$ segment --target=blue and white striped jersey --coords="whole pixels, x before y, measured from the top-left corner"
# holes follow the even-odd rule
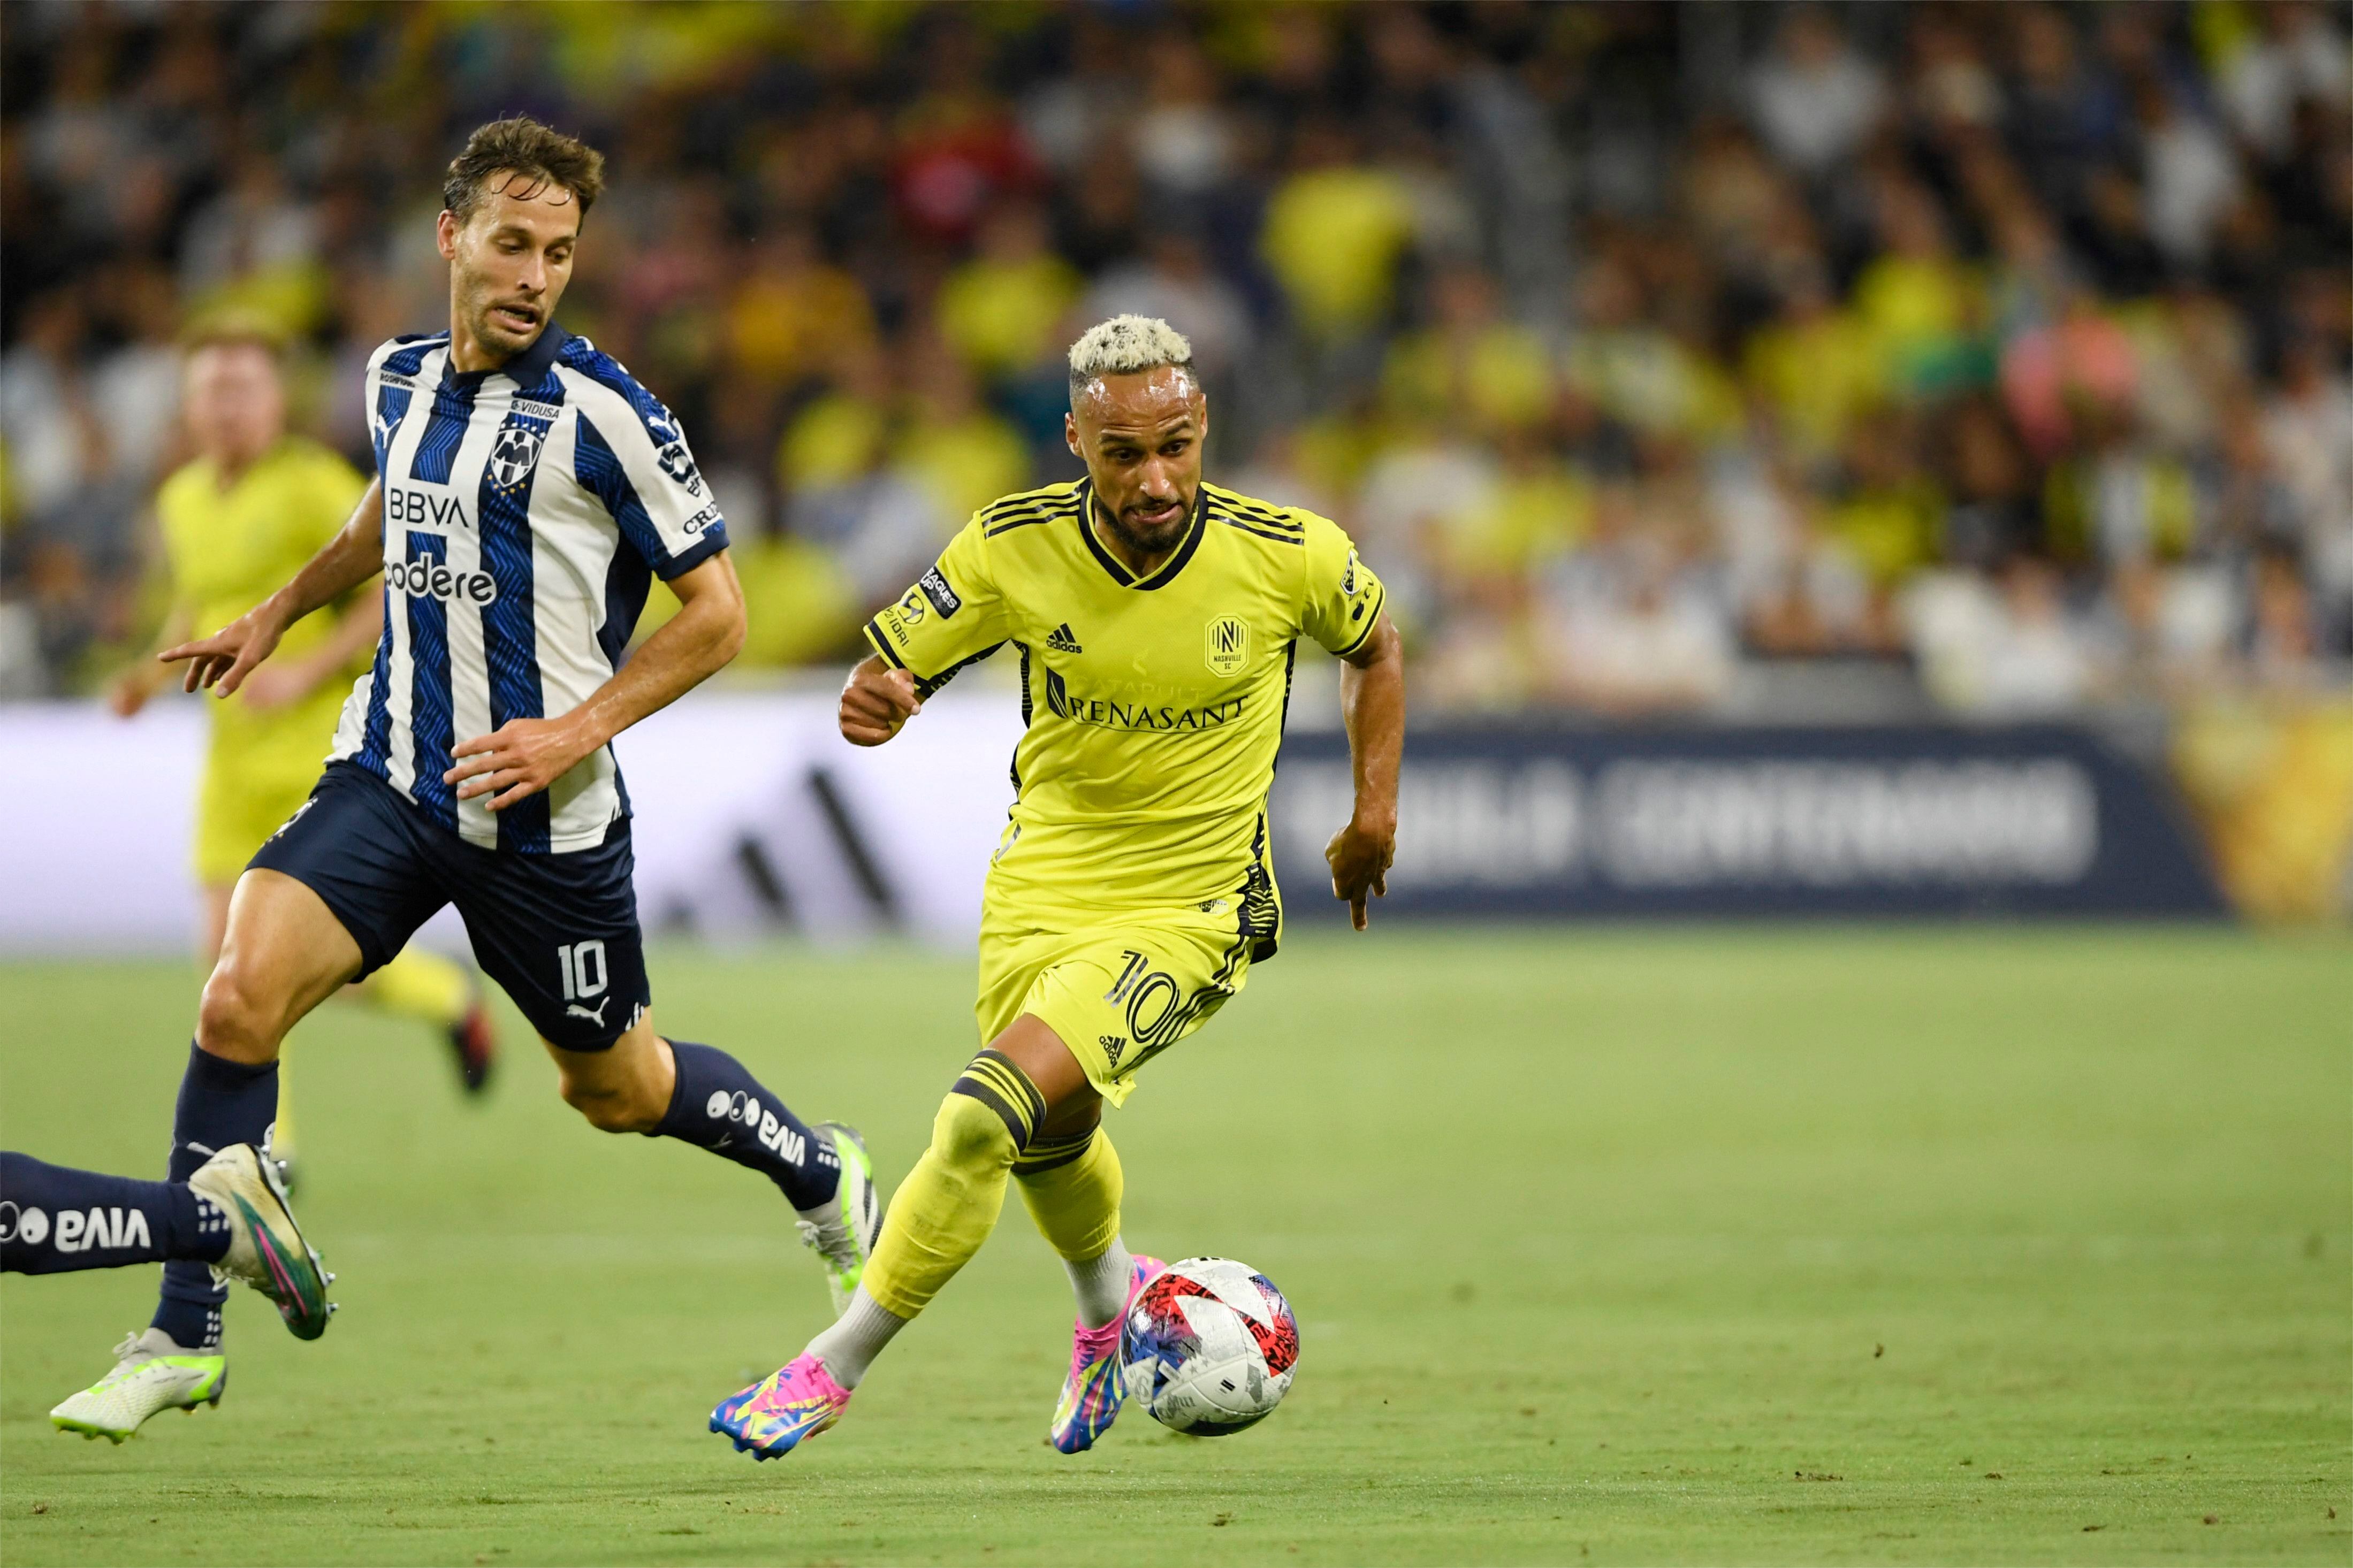
[[[603,747],[544,791],[494,815],[483,796],[459,803],[443,778],[455,740],[490,732],[512,719],[558,716],[582,704],[617,668],[656,574],[668,581],[727,546],[725,525],[671,414],[611,358],[551,322],[532,348],[492,373],[453,372],[448,332],[395,339],[371,355],[364,384],[383,501],[385,616],[375,662],[345,703],[331,758],[354,760],[472,844],[527,853],[560,853],[599,846],[628,808],[612,749]]]

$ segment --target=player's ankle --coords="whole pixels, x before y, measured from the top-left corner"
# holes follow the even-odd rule
[[[815,1358],[844,1390],[855,1390],[881,1352],[908,1321],[878,1304],[861,1283],[839,1320],[812,1340],[803,1352]]]
[[[1096,1331],[1115,1325],[1124,1311],[1134,1277],[1134,1257],[1116,1237],[1104,1251],[1092,1259],[1064,1261],[1076,1300],[1078,1326],[1083,1331]]]
[[[150,1325],[150,1331],[161,1333],[172,1344],[172,1351],[164,1353],[218,1353],[222,1345],[222,1316],[218,1305],[188,1301],[180,1298],[167,1297],[161,1301]]]

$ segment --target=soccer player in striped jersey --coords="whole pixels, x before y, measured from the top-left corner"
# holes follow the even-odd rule
[[[1400,638],[1384,614],[1384,589],[1337,526],[1315,514],[1249,499],[1201,481],[1208,410],[1184,338],[1159,321],[1125,315],[1091,328],[1071,349],[1067,439],[1088,478],[1005,499],[977,513],[915,585],[865,628],[874,653],[852,672],[839,706],[842,734],[862,746],[886,742],[957,669],[1008,645],[1019,649],[1025,733],[1014,755],[1015,805],[987,878],[976,1022],[982,1047],[941,1104],[929,1147],[899,1191],[852,1304],[796,1361],[718,1405],[711,1426],[764,1459],[833,1426],[875,1356],[984,1244],[1012,1182],[1066,1267],[1078,1303],[1071,1357],[1047,1436],[1065,1454],[1088,1448],[1112,1423],[1124,1396],[1116,1359],[1120,1316],[1158,1263],[1131,1256],[1121,1238],[1122,1170],[1100,1116],[1129,1097],[1139,1068],[1205,1023],[1276,950],[1281,917],[1265,815],[1298,638],[1308,637],[1343,660],[1342,710],[1355,764],[1355,812],[1325,849],[1334,888],[1361,930],[1392,858],[1404,709]]]
[[[449,330],[385,343],[365,372],[376,473],[342,531],[272,596],[220,631],[160,656],[187,665],[185,685],[232,695],[296,623],[382,574],[385,611],[374,664],[347,699],[326,771],[309,799],[256,854],[233,892],[222,952],[206,987],[174,1121],[170,1176],[184,1179],[213,1148],[263,1141],[275,1111],[277,1053],[288,1028],[332,993],[385,963],[439,908],[459,908],[481,969],[512,997],[557,1061],[562,1095],[597,1129],[679,1138],[762,1173],[783,1192],[841,1304],[862,1271],[879,1212],[862,1145],[849,1127],[805,1124],[725,1052],[655,1033],[633,889],[628,798],[609,742],[723,666],[741,644],[744,617],[723,523],[671,414],[609,357],[554,324],[586,213],[603,186],[601,156],[574,139],[522,117],[481,126],[448,169],[437,237],[451,277]],[[221,1297],[203,1267],[173,1263],[153,1325],[182,1357],[219,1360]],[[622,658],[654,575],[669,584],[681,608],[624,663]],[[164,1389],[151,1404],[113,1409],[118,1426],[188,1399]],[[53,1411],[62,1425],[90,1417],[95,1389]]]

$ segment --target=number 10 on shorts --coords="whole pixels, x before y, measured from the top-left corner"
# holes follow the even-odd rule
[[[608,984],[605,942],[601,940],[589,940],[557,947],[564,997],[567,1002],[589,999],[604,993]]]

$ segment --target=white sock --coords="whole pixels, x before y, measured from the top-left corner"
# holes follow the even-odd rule
[[[822,1225],[838,1224],[841,1217],[840,1201],[843,1184],[838,1180],[835,1193],[821,1204],[807,1209],[796,1209],[799,1220]],[[812,1136],[825,1137],[830,1142],[832,1134],[813,1131]]]
[[[833,1378],[845,1389],[856,1389],[877,1355],[910,1320],[902,1319],[879,1306],[861,1283],[840,1318],[809,1342],[805,1352],[819,1357]]]
[[[1134,1272],[1134,1259],[1122,1240],[1115,1237],[1107,1250],[1094,1259],[1082,1262],[1064,1261],[1074,1291],[1079,1323],[1083,1329],[1100,1329],[1117,1319],[1124,1308]]]

